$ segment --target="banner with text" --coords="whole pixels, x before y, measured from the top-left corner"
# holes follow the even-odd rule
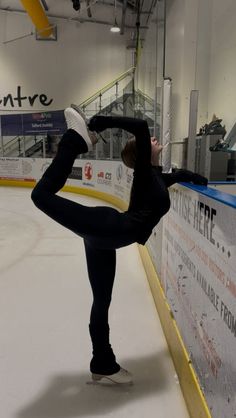
[[[133,176],[132,170],[124,166],[122,162],[118,161],[104,161],[76,159],[66,184],[67,185],[75,186],[88,189],[92,189],[101,191],[116,197],[125,202],[129,201],[130,190]],[[38,158],[14,158],[0,157],[0,179],[5,180],[7,179],[25,181],[36,181],[40,179],[42,175],[50,164],[52,160],[50,158],[46,159]]]
[[[235,395],[236,387],[236,358],[235,354],[236,338],[236,249],[235,241],[236,217],[235,209],[180,185],[175,185],[170,189],[171,203],[171,209],[163,221],[163,231],[161,277],[162,285],[167,299],[176,320],[185,344],[197,373],[201,385],[214,418],[227,418],[236,416],[236,399]]]

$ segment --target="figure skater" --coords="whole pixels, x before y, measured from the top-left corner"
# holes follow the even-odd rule
[[[118,364],[109,340],[109,331],[108,312],[111,299],[116,267],[116,249],[126,246],[136,242],[144,245],[151,234],[153,229],[170,208],[170,203],[168,187],[177,182],[191,182],[198,184],[207,185],[207,179],[184,169],[172,174],[162,174],[159,164],[159,155],[163,147],[156,138],[151,138],[148,127],[147,122],[140,119],[124,117],[94,116],[87,124],[79,107],[73,106],[64,110],[68,129],[63,136],[59,144],[57,153],[54,159],[32,191],[32,200],[37,207],[54,220],[81,237],[84,241],[88,273],[93,295],[89,327],[93,350],[90,366],[93,381],[100,382],[109,381],[115,383],[126,384],[132,382],[132,375]],[[122,152],[122,159],[125,165],[134,169],[132,186],[128,210],[122,213],[112,207],[87,207],[69,200],[56,194],[64,185],[72,169],[73,164],[78,155],[88,152],[98,140],[97,134],[108,128],[119,128],[129,132],[134,136],[126,144]]]

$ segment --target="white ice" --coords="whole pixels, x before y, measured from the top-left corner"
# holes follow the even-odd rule
[[[88,417],[151,418],[185,418],[189,417],[156,311],[136,244],[117,251],[117,272],[110,315],[111,341],[119,363],[134,374],[134,385],[127,387],[106,387],[87,385],[86,382],[90,380],[89,367],[91,348],[88,330],[89,315],[92,297],[88,281],[82,240],[72,233],[59,225],[35,208],[30,198],[30,189],[0,187],[0,418],[67,418]],[[87,205],[104,204],[100,201],[68,193],[66,197]]]

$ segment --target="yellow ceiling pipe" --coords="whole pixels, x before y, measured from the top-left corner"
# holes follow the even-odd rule
[[[53,30],[51,26],[43,8],[40,2],[40,0],[21,0],[21,2],[26,11],[30,17],[37,30],[41,37],[49,38],[48,37],[53,34]]]

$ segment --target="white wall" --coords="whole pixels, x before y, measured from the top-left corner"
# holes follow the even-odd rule
[[[63,108],[73,101],[79,103],[132,66],[132,51],[126,49],[126,38],[119,35],[110,34],[108,26],[85,23],[81,24],[58,20],[58,42],[37,41],[31,36],[4,45],[4,41],[30,33],[33,28],[27,16],[0,11],[0,98],[9,93],[15,95],[17,85],[21,85],[23,95],[31,95],[37,93],[45,93],[49,98],[53,98],[53,104],[46,109],[54,110]],[[234,0],[191,0],[167,0],[166,45],[166,57],[165,76],[173,78],[172,141],[179,141],[188,135],[189,103],[191,89],[199,89],[198,129],[212,118],[213,113],[222,118],[228,131],[235,120],[236,96],[236,77],[235,72],[236,62],[236,28],[235,24],[236,4]],[[162,58],[162,44],[160,22],[157,30],[157,16],[153,14],[143,49],[138,72],[138,86],[147,94],[154,98],[155,87],[161,84],[163,63]],[[172,162],[181,166],[182,147],[174,146],[172,156]],[[32,110],[46,110],[37,100],[32,108],[25,103],[21,109],[14,107],[17,111]],[[0,103],[0,112],[3,113],[3,107]],[[7,113],[13,109],[8,105]],[[159,11],[162,2],[158,2]]]
[[[235,110],[236,106],[236,75],[235,71],[236,63],[236,28],[235,24],[236,4],[235,0],[227,0],[223,2],[219,0],[167,0],[166,49],[166,75],[173,79],[172,140],[180,140],[188,135],[189,101],[191,89],[199,89],[198,125],[197,130],[212,119],[213,113],[222,119],[228,132],[236,120]],[[178,164],[180,156],[176,150],[173,160]]]
[[[207,115],[209,72],[210,28],[211,22],[211,0],[167,0],[166,49],[166,76],[172,77],[173,83],[173,140],[179,140],[188,135],[189,106],[190,92],[194,89],[199,89],[199,100],[198,127],[206,123]]]
[[[224,2],[217,0],[213,0],[212,17],[212,25],[211,36],[212,40],[211,51],[210,77],[209,90],[209,117],[214,113],[223,118],[227,131],[236,120],[236,64],[236,27],[235,23],[236,13],[236,2],[233,0],[224,0]]]
[[[58,42],[36,41],[34,36],[26,37],[7,44],[2,42],[28,34],[34,29],[28,17],[24,15],[1,11],[0,17],[0,99],[10,93],[15,97],[17,85],[22,86],[22,95],[44,94],[53,99],[53,103],[47,109],[54,110],[62,109],[72,102],[78,103],[84,100],[132,66],[132,59],[131,52],[126,49],[124,36],[111,34],[108,26],[87,23],[79,24],[74,22],[58,20],[58,38]],[[9,104],[6,109],[0,104],[0,112],[3,113],[3,109],[8,113],[13,110],[23,111],[28,110],[46,110],[37,100],[32,108],[26,101],[21,109],[15,105],[14,109]]]
[[[142,43],[142,47],[140,59],[138,67],[137,76],[137,84],[139,89],[144,93],[154,99],[155,97],[155,87],[162,87],[163,71],[163,51],[164,43],[163,45],[164,35],[164,12],[163,3],[158,3],[148,24],[149,28],[146,34],[144,42]]]

